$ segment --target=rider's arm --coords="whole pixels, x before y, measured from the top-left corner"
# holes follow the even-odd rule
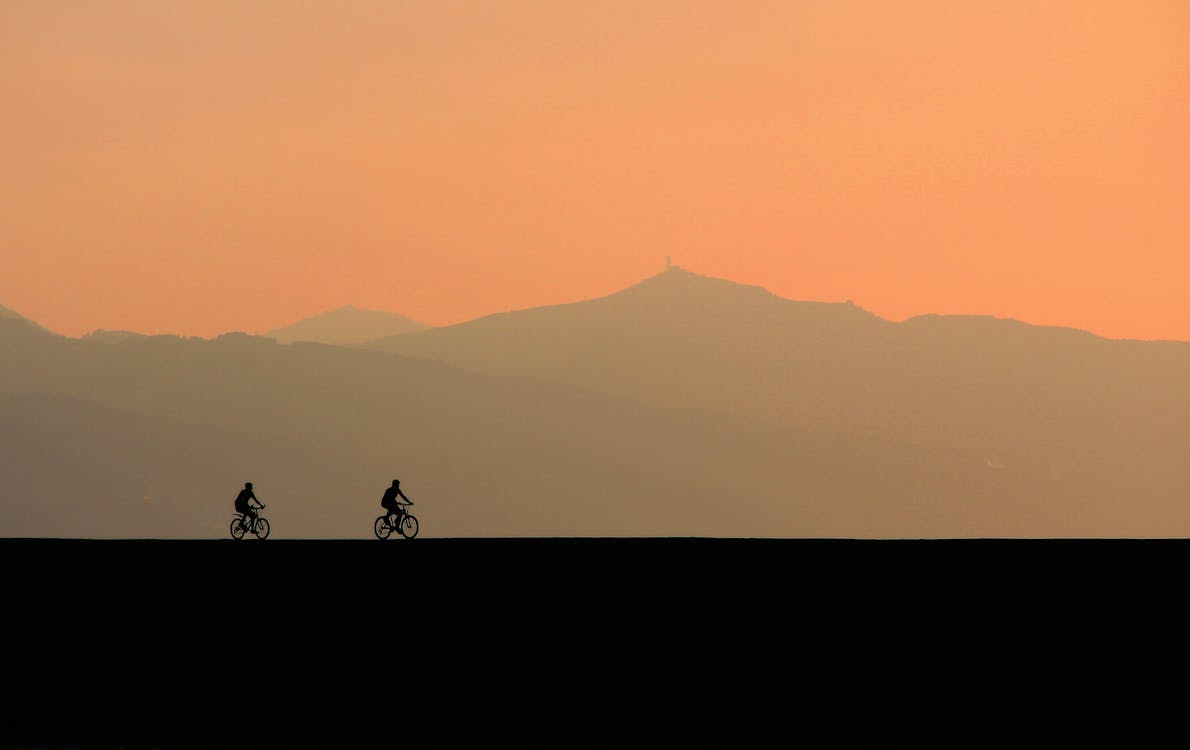
[[[404,495],[403,491],[399,490],[398,489],[397,494],[407,502],[412,502]]]

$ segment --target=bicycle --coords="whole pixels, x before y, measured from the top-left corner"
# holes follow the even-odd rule
[[[231,522],[230,530],[232,538],[238,540],[243,538],[247,533],[251,533],[261,540],[267,538],[270,532],[270,527],[269,522],[258,514],[255,517],[251,524],[244,523],[244,515],[236,513]],[[263,504],[258,507],[258,510],[265,508]]]
[[[377,518],[374,524],[374,531],[378,539],[384,540],[389,538],[394,530],[398,531],[405,539],[412,539],[417,535],[419,528],[418,520],[405,509],[402,505],[396,514],[396,520],[389,520],[394,514],[387,513]],[[413,505],[410,501],[407,505]]]

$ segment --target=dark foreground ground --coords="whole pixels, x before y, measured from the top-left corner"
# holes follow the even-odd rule
[[[411,735],[542,737],[561,744],[592,736],[669,738],[778,731],[781,743],[812,737],[902,745],[937,736],[966,745],[1136,739],[1174,742],[1190,733],[1186,687],[1190,678],[1190,620],[1182,603],[1190,543],[1178,541],[762,541],[668,540],[490,540],[191,542],[0,541],[4,578],[5,661],[0,744],[12,746],[402,745]]]

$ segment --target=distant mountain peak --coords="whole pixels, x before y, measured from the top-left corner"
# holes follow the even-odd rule
[[[263,335],[283,343],[303,341],[336,345],[354,345],[389,336],[421,330],[428,327],[405,316],[389,312],[364,309],[348,304],[304,319],[294,324],[273,330]]]
[[[610,297],[628,293],[704,293],[708,292],[715,293],[733,292],[774,297],[772,293],[761,286],[745,284],[717,277],[702,274],[674,265],[661,272],[645,278],[639,282],[608,296]]]
[[[599,303],[632,302],[637,305],[658,305],[666,308],[679,307],[697,307],[706,310],[720,310],[734,314],[742,311],[774,308],[793,309],[847,319],[866,318],[881,320],[878,316],[858,306],[851,300],[832,302],[789,299],[776,294],[765,287],[698,273],[672,264],[666,270],[648,277],[633,285],[593,301]]]

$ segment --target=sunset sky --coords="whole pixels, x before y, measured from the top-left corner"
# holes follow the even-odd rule
[[[662,270],[666,254],[693,271],[765,286],[783,297],[854,302],[892,320],[927,312],[988,314],[1087,329],[1111,337],[1190,339],[1190,4],[1182,0],[821,1],[623,2],[392,0],[381,2],[8,2],[0,6],[0,304],[73,336],[98,328],[209,335],[229,330],[263,331],[342,304],[392,310],[433,325],[493,312],[600,296]]]

